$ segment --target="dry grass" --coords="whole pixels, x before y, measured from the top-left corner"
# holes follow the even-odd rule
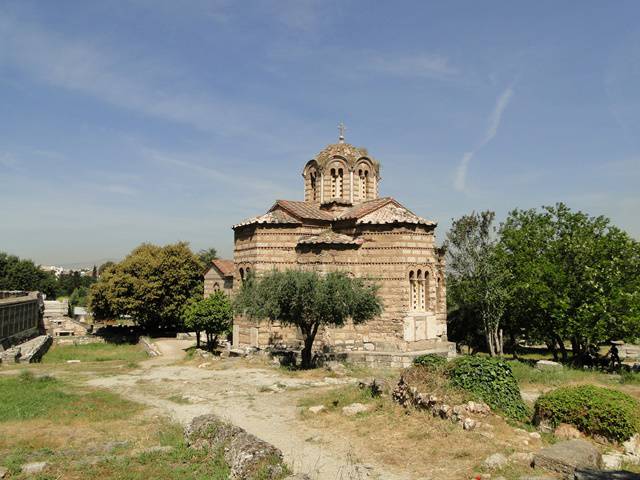
[[[480,466],[486,457],[497,452],[508,454],[518,451],[523,452],[530,451],[540,440],[530,439],[517,432],[498,416],[486,419],[491,426],[485,430],[468,432],[452,422],[435,418],[429,413],[405,409],[397,405],[387,396],[374,398],[356,387],[342,387],[304,398],[301,402],[303,418],[311,425],[324,431],[329,431],[352,447],[356,456],[373,457],[376,462],[410,472],[417,478],[422,477],[442,480],[470,478],[475,473],[482,471]],[[341,407],[353,402],[367,403],[371,405],[370,411],[351,417],[342,416]],[[500,472],[507,479],[515,478],[533,471],[527,466],[511,465]],[[307,411],[307,406],[322,404],[328,408],[315,416]]]
[[[60,365],[64,373],[55,372],[55,378],[43,376],[43,370],[52,373],[49,365],[31,365],[27,372],[15,375],[13,370],[0,378],[0,466],[9,469],[7,480],[22,480],[27,478],[20,470],[23,463],[44,461],[48,464],[44,472],[31,478],[39,479],[98,480],[108,479],[141,480],[149,478],[178,479],[210,479],[223,480],[228,477],[228,470],[219,453],[197,452],[185,447],[181,427],[162,417],[154,416],[141,405],[127,400],[111,392],[82,386]],[[173,450],[148,453],[142,449],[160,445],[170,445]]]

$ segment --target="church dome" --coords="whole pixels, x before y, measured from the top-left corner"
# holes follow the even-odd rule
[[[380,179],[380,167],[379,162],[372,158],[366,149],[345,143],[342,132],[338,143],[328,145],[311,160],[307,162],[303,170],[305,201],[323,204],[330,203],[335,203],[343,205],[351,205],[378,198],[378,183]]]
[[[317,154],[314,159],[320,170],[324,170],[333,160],[338,158],[346,161],[347,165],[350,169],[354,169],[361,160],[369,162],[377,174],[379,174],[379,163],[370,156],[366,148],[357,147],[347,143],[330,144]]]

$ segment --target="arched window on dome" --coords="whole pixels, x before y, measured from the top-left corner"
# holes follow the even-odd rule
[[[337,169],[333,168],[331,170],[331,194],[332,198],[342,198],[343,194],[343,175],[344,173],[342,168]]]
[[[315,170],[312,170],[309,175],[310,177],[311,196],[313,201],[317,201],[317,174]]]
[[[336,169],[332,168],[330,172],[331,174],[331,198],[335,198],[336,196],[336,188],[337,178]]]
[[[368,198],[368,181],[369,179],[368,170],[364,169],[360,169],[358,173],[359,174],[360,190],[360,199],[364,201]]]

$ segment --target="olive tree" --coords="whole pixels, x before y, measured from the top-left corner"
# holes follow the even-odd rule
[[[302,368],[312,368],[312,345],[321,326],[341,327],[350,319],[355,324],[363,323],[381,314],[383,305],[377,293],[378,286],[357,278],[352,278],[342,272],[334,272],[323,275],[313,272],[289,270],[287,271],[273,271],[258,278],[252,276],[246,280],[236,298],[236,310],[241,314],[260,319],[279,320],[282,324],[298,327],[303,336]]]

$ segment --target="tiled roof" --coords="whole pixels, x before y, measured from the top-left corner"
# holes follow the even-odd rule
[[[304,237],[298,241],[298,244],[343,244],[360,245],[365,242],[363,238],[356,238],[343,234],[338,233],[328,230],[320,234],[308,237]]]
[[[314,220],[326,222],[331,222],[345,220],[355,220],[359,224],[379,224],[402,223],[429,225],[435,226],[435,223],[420,217],[416,215],[391,197],[383,197],[361,203],[339,213],[334,213],[321,209],[317,203],[299,201],[277,200],[266,215],[254,217],[234,226],[233,228],[253,224],[300,224],[304,220]]]
[[[274,210],[260,216],[254,217],[247,219],[240,223],[233,226],[234,229],[243,226],[253,224],[300,224],[301,222],[297,219],[290,215],[286,212],[281,210]],[[294,202],[297,203],[305,203],[303,202]]]
[[[331,213],[324,210],[321,210],[317,204],[310,202],[282,200],[277,200],[276,202],[270,211],[274,211],[278,206],[284,209],[296,217],[303,219],[307,219],[331,221],[334,220],[334,215]]]
[[[394,201],[391,201],[378,208],[374,209],[368,213],[360,216],[356,221],[357,224],[390,224],[394,223],[417,224],[432,226],[436,225],[435,223],[420,217]]]
[[[235,265],[233,260],[221,259],[213,259],[212,264],[225,276],[232,276],[234,273]]]
[[[360,204],[356,205],[349,209],[345,211],[335,219],[343,220],[344,219],[357,219],[372,212],[386,204],[390,202],[395,202],[395,200],[390,197],[382,197],[376,199],[367,201]]]

